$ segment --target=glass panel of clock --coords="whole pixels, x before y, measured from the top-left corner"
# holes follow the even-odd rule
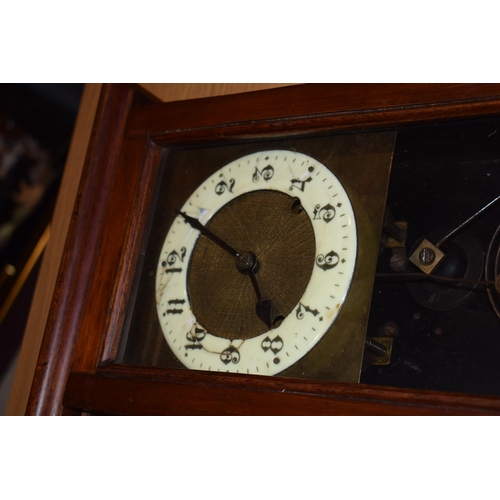
[[[367,331],[367,339],[391,339],[392,349],[389,363],[382,366],[373,363],[374,356],[366,352],[360,379],[361,383],[481,394],[500,395],[500,295],[493,283],[500,272],[500,204],[496,199],[500,196],[500,119],[482,119],[417,126],[399,127],[387,198],[387,213],[405,234],[399,240],[382,233]],[[154,294],[155,285],[150,284],[151,291],[144,293],[144,281],[154,282],[158,263],[142,259],[137,273],[140,277],[135,286],[134,304],[128,317],[118,359],[120,363],[153,366],[183,367],[182,363],[169,359],[167,343],[159,328],[156,307],[151,307],[147,294]],[[163,228],[157,235],[149,234],[148,251],[158,254],[175,216],[163,216]],[[194,350],[204,332],[193,329],[191,342]],[[266,346],[269,350],[282,348],[278,340],[269,336]],[[165,168],[159,182],[172,182],[174,173]],[[251,145],[235,145],[242,156],[255,150]],[[187,191],[194,192],[200,183],[186,177]],[[220,177],[221,189],[231,189],[231,177]],[[267,321],[278,322],[283,319],[262,308],[262,315],[269,314]],[[304,303],[301,313],[312,317],[316,309]],[[179,265],[183,257],[181,245],[171,257]],[[319,205],[328,218],[328,206],[336,208],[332,202]],[[263,179],[267,172],[264,165],[254,171]],[[182,309],[181,302],[169,304],[168,310]],[[339,257],[332,254],[329,261],[335,263]],[[297,177],[297,183],[306,181],[306,177]],[[228,363],[234,353],[226,352]],[[256,291],[249,277],[249,289]],[[178,206],[184,204],[179,195]],[[227,157],[234,158],[234,149]]]

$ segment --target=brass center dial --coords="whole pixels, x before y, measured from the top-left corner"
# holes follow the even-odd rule
[[[238,251],[255,253],[259,264],[256,276],[261,294],[272,302],[275,318],[288,316],[300,300],[310,280],[315,258],[315,242],[312,224],[306,212],[297,208],[297,198],[281,192],[267,190],[247,193],[231,201],[214,215],[206,227]],[[193,312],[200,323],[214,335],[232,340],[253,338],[269,330],[267,326],[256,314],[256,294],[250,278],[236,268],[234,258],[208,238],[200,235],[193,251],[188,272],[188,291]]]

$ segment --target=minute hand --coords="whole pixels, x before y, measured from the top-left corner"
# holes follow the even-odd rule
[[[175,209],[175,211],[185,219],[193,228],[198,230],[202,234],[211,240],[231,255],[236,258],[241,254],[238,252],[228,244],[204,226],[199,220],[189,216],[185,213],[179,210]]]
[[[185,213],[177,209],[174,210],[180,215],[195,229],[215,243],[237,260],[237,266],[240,271],[249,270],[255,266],[256,262],[252,262],[251,258],[243,253],[236,250],[204,226],[199,220],[189,216]]]
[[[239,252],[232,247],[208,229],[196,219],[175,208],[176,212],[180,215],[195,229],[215,243],[232,256],[235,260],[237,269],[243,274],[248,274],[257,297],[256,310],[257,316],[271,329],[275,320],[275,316],[272,302],[268,299],[263,297],[260,289],[256,275],[259,264],[255,255],[253,252]]]

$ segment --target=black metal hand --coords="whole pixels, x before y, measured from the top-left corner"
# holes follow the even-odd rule
[[[249,252],[239,252],[232,247],[208,229],[196,219],[179,210],[175,209],[176,213],[180,215],[195,229],[215,243],[221,248],[235,258],[237,268],[242,272],[252,269],[256,264],[256,260],[252,262],[252,255],[255,259],[255,256]]]
[[[271,300],[263,297],[260,289],[256,275],[259,267],[259,262],[253,252],[240,252],[235,249],[208,229],[196,219],[175,208],[176,213],[180,215],[195,229],[215,243],[221,248],[234,257],[237,269],[243,274],[249,274],[255,292],[257,297],[256,310],[257,316],[265,323],[268,328],[272,328],[276,318]]]
[[[257,316],[264,322],[269,329],[273,329],[272,328],[274,324],[276,315],[274,312],[273,306],[271,300],[266,298],[263,298],[260,290],[254,268],[252,268],[249,273],[252,283],[255,292],[257,296],[256,311]]]

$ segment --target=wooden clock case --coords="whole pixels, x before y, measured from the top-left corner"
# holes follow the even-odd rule
[[[370,85],[303,85],[229,96],[156,104],[132,86],[112,83],[103,87],[90,144],[27,408],[27,415],[90,414],[176,415],[349,414],[439,414],[500,414],[500,398],[375,386],[275,377],[214,373],[115,364],[129,296],[154,189],[154,182],[162,149],[181,146],[222,145],[235,141],[340,131],[394,130],[409,123],[434,123],[442,121],[500,115],[500,85]]]

